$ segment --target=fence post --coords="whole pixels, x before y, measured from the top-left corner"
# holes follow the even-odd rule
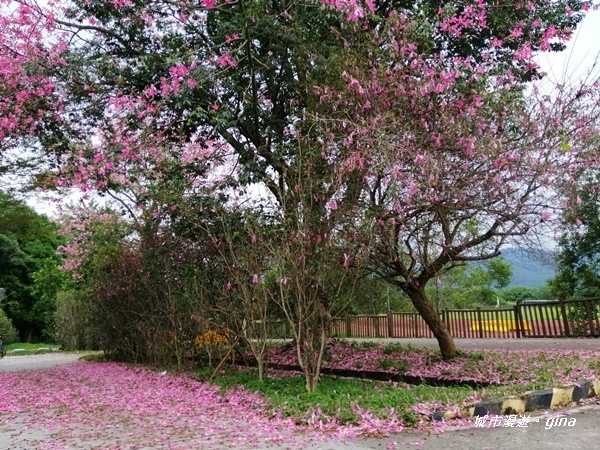
[[[452,335],[447,319],[446,311],[447,310],[443,309],[441,311],[441,320],[442,322],[446,327],[450,335]]]
[[[516,301],[518,302],[513,306],[513,313],[515,325],[517,336],[517,338],[522,338],[523,336],[523,330],[522,321],[520,317],[520,301]]]
[[[587,320],[590,334],[592,337],[595,333],[595,329],[593,320],[592,315],[592,310],[590,306],[590,300],[586,299],[584,302],[586,314],[586,320]]]
[[[481,313],[481,308],[479,307],[476,308],[476,313],[478,324],[479,334],[479,338],[483,338],[483,329]]]
[[[524,320],[523,315],[523,308],[522,301],[520,300],[518,301],[517,302],[517,310],[518,314],[519,327],[521,331],[521,337],[526,337],[526,332]],[[530,326],[534,326],[531,323]]]
[[[564,332],[567,337],[571,337],[571,335],[566,307],[564,300],[565,299],[559,298],[559,302],[564,329]]]
[[[390,311],[388,311],[387,315],[388,335],[389,338],[393,338],[394,336],[393,317],[392,312]]]
[[[600,326],[598,314],[598,298],[592,298],[591,300],[590,298],[592,313],[592,319],[595,325],[595,330],[593,334],[594,337],[598,337],[600,334]]]
[[[350,316],[348,314],[346,317],[346,338],[348,338],[352,337],[351,320]]]

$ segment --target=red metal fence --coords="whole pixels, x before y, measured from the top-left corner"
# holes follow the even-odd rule
[[[460,338],[511,338],[534,337],[600,337],[600,298],[587,299],[519,302],[514,306],[489,309],[444,310],[439,313],[441,320],[445,323],[453,337]],[[332,337],[382,337],[405,338],[434,337],[425,322],[418,313],[389,313],[388,315],[370,316],[350,316],[334,319],[332,326]]]

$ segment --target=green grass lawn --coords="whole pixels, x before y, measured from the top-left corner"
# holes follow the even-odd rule
[[[303,376],[285,375],[280,374],[259,382],[255,370],[227,370],[212,380],[223,389],[241,386],[251,391],[259,391],[268,401],[274,414],[280,414],[284,417],[292,417],[299,423],[304,424],[316,417],[325,420],[336,419],[341,423],[357,423],[360,417],[359,410],[370,410],[376,417],[387,418],[393,411],[409,426],[417,422],[419,415],[412,406],[434,402],[445,405],[460,404],[475,392],[470,387],[435,387],[424,385],[416,386],[412,385],[328,376],[323,376],[316,391],[312,393],[306,393]],[[204,379],[202,372],[198,379]]]
[[[400,382],[386,382],[328,376],[323,376],[315,392],[307,394],[303,376],[299,373],[270,370],[266,379],[260,383],[255,369],[227,368],[210,381],[221,387],[223,391],[240,386],[264,396],[273,415],[292,418],[300,424],[314,423],[315,419],[325,422],[333,420],[338,423],[356,424],[364,418],[364,412],[385,420],[392,416],[400,419],[408,426],[417,423],[422,417],[420,413],[427,415],[434,411],[458,408],[473,404],[481,400],[519,394],[532,390],[538,390],[593,377],[600,372],[600,353],[593,351],[569,351],[551,350],[535,352],[515,350],[511,351],[495,350],[461,351],[455,360],[449,363],[438,359],[434,350],[405,348],[397,343],[383,347],[371,342],[360,344],[333,343],[329,348],[332,364],[340,364],[354,358],[369,370],[389,369],[381,363],[402,363],[402,372],[412,368],[426,376],[432,376],[438,365],[457,380],[464,378],[481,380],[482,385],[474,387],[459,384],[452,386],[411,385]],[[198,380],[208,380],[213,371],[209,366],[197,371]],[[482,380],[480,374],[487,374]],[[495,379],[495,384],[487,384]]]
[[[52,351],[58,351],[59,346],[55,344],[39,343],[32,344],[30,343],[11,343],[13,344],[6,345],[7,355],[29,355],[33,354],[46,353]]]

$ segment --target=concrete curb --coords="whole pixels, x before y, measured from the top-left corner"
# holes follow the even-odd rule
[[[465,418],[470,417],[479,417],[487,415],[506,415],[517,414],[521,415],[527,412],[543,409],[554,409],[587,398],[600,396],[600,379],[596,378],[592,380],[584,380],[572,384],[536,391],[530,391],[522,394],[487,400],[455,410],[440,411],[434,413],[429,417],[434,421],[448,420],[459,417]]]

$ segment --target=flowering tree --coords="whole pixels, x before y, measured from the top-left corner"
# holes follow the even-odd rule
[[[215,216],[217,224],[204,230],[212,239],[216,252],[223,262],[227,284],[222,287],[222,297],[214,309],[220,312],[222,317],[226,317],[228,326],[237,334],[234,343],[243,339],[250,348],[257,362],[259,382],[264,380],[267,365],[267,350],[269,346],[269,321],[272,317],[273,304],[268,287],[261,279],[268,270],[270,261],[264,247],[266,227],[260,224],[262,217],[247,210],[231,211],[216,208],[210,213]]]
[[[366,2],[223,1],[175,2],[91,1],[49,5],[53,12],[23,0],[19,3],[27,12],[27,24],[50,23],[52,31],[70,39],[59,63],[36,66],[40,75],[55,81],[62,102],[70,107],[60,115],[59,129],[77,136],[64,160],[62,183],[100,191],[117,199],[132,218],[143,217],[144,236],[157,236],[161,227],[176,226],[180,214],[192,214],[189,200],[201,191],[216,198],[248,200],[238,192],[257,185],[263,194],[254,198],[281,231],[269,257],[277,262],[283,284],[281,303],[288,305],[288,317],[297,325],[300,362],[306,371],[308,390],[315,388],[336,288],[324,274],[325,267],[353,265],[359,236],[376,236],[378,254],[393,265],[375,265],[385,277],[402,285],[412,298],[421,299],[425,283],[441,270],[466,258],[489,257],[498,250],[472,255],[484,243],[499,242],[480,237],[479,230],[487,227],[495,238],[523,232],[520,221],[495,223],[497,207],[518,197],[529,198],[542,191],[542,182],[516,183],[546,170],[532,151],[519,161],[520,148],[537,148],[539,131],[514,110],[523,110],[518,83],[536,76],[529,59],[534,50],[554,47],[553,38],[565,36],[580,19],[586,3],[577,1],[534,1],[498,8],[483,1],[406,3]],[[452,356],[451,342],[425,300],[414,302],[439,337],[445,337],[444,356]],[[543,205],[532,209],[524,203],[508,215],[538,217]],[[446,246],[438,258],[433,256],[432,236]],[[466,211],[455,226],[449,225],[450,211]],[[374,221],[363,227],[358,220],[365,210]],[[398,237],[409,224],[414,230],[407,241]],[[513,138],[520,142],[511,153],[503,149]],[[494,191],[495,199],[486,199],[483,192]],[[444,186],[453,186],[453,193],[444,194]],[[186,162],[187,148],[196,156]],[[43,54],[31,59],[44,62]]]
[[[48,169],[47,161],[56,161],[55,155],[65,151],[67,146],[66,137],[67,127],[60,129],[61,116],[65,111],[64,99],[60,94],[56,81],[51,75],[52,70],[66,63],[61,57],[66,48],[66,43],[57,31],[53,16],[49,14],[40,14],[39,8],[32,2],[17,2],[2,0],[0,6],[0,89],[0,175],[26,175],[37,174]]]
[[[553,96],[541,96],[534,90],[525,94],[522,77],[536,72],[530,47],[526,43],[512,54],[520,75],[498,64],[494,53],[505,50],[501,41],[494,44],[479,62],[469,57],[459,57],[443,52],[438,54],[422,53],[412,39],[416,24],[403,15],[395,15],[375,36],[379,50],[368,44],[364,57],[351,61],[344,72],[348,83],[343,91],[325,86],[320,90],[322,101],[334,105],[331,112],[322,118],[324,129],[330,133],[332,146],[337,152],[340,143],[354,151],[340,173],[362,172],[366,178],[362,206],[376,236],[372,254],[372,270],[405,291],[438,340],[443,357],[452,358],[456,350],[452,339],[426,294],[426,284],[457,266],[498,256],[505,243],[534,232],[555,217],[562,203],[556,197],[565,180],[575,182],[577,168],[594,160],[598,141],[600,105],[597,85],[579,86],[571,91],[561,86]],[[469,34],[484,26],[485,8],[475,8],[454,32]]]
[[[96,339],[92,344],[118,358],[156,364],[185,363],[185,354],[191,350],[194,337],[209,327],[204,323],[211,315],[216,323],[228,324],[223,317],[228,313],[221,313],[221,318],[214,315],[220,312],[215,306],[221,297],[224,267],[209,235],[196,232],[193,239],[163,227],[151,234],[142,235],[145,230],[137,230],[130,221],[125,221],[120,214],[105,210],[99,211],[92,208],[79,208],[63,215],[62,230],[69,242],[59,249],[63,257],[63,269],[71,272],[75,280],[72,296],[84,296],[88,309],[77,309],[79,317],[69,317],[65,324],[75,332],[79,332],[79,323],[85,323],[86,329]],[[69,333],[62,333],[65,340],[70,340]],[[70,306],[64,313],[71,314]]]

